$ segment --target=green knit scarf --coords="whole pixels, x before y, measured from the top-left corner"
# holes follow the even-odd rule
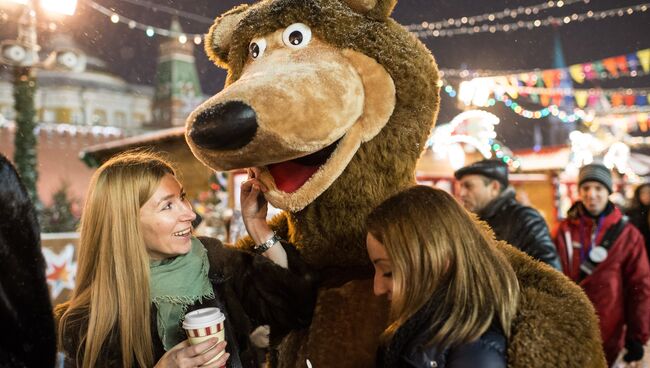
[[[150,283],[151,299],[157,309],[157,326],[158,334],[166,351],[185,339],[185,335],[180,325],[181,320],[184,316],[188,307],[198,302],[202,302],[204,298],[209,299],[214,298],[214,292],[208,277],[209,263],[206,249],[200,241],[193,237],[191,241],[192,247],[189,253],[161,261],[150,261]]]

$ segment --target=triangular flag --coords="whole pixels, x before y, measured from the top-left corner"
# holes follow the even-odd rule
[[[552,97],[553,104],[558,105],[556,106],[561,106],[563,100],[563,96],[560,94],[554,94]]]
[[[646,73],[650,72],[650,49],[643,49],[645,50],[638,51],[637,54],[639,60],[644,72]]]
[[[617,66],[620,71],[624,73],[627,73],[628,71],[627,59],[625,55],[622,55],[615,58]]]
[[[574,64],[576,65],[571,65],[569,68],[569,72],[571,76],[576,82],[580,84],[584,83],[585,77],[585,75],[583,71],[583,66],[580,64]]]
[[[583,108],[586,106],[587,100],[589,96],[588,92],[586,91],[575,91],[574,96],[578,107]]]
[[[517,76],[520,82],[524,85],[528,85],[530,79],[528,74],[526,73],[521,73]]]
[[[636,54],[635,53],[631,53],[626,55],[627,63],[628,66],[630,71],[635,71],[638,69],[639,65],[639,61]]]
[[[536,94],[530,94],[529,99],[530,97],[531,102],[533,102],[535,104],[539,104],[540,100],[539,101],[539,96]]]
[[[540,97],[540,101],[541,105],[545,106],[545,107],[549,105],[550,101],[550,96],[546,94],[541,94]]]
[[[642,132],[646,132],[648,129],[648,120],[650,116],[646,113],[641,113],[637,115],[637,120],[639,127],[639,128]]]
[[[619,93],[615,93],[611,95],[611,101],[612,107],[618,107],[622,105],[623,105],[623,95],[622,95]]]
[[[532,87],[536,86],[538,79],[537,75],[534,73],[529,73],[526,78],[527,78],[526,84],[528,87]]]
[[[624,97],[624,102],[626,106],[634,106],[635,98],[636,96],[633,94],[626,94]]]
[[[604,59],[602,62],[605,67],[609,73],[613,76],[618,76],[618,72],[617,63],[616,59],[613,57],[609,57],[611,58]]]
[[[554,70],[546,70],[542,71],[542,76],[544,83],[545,84],[547,88],[554,88],[556,84],[555,85],[556,79],[556,74]]]
[[[586,64],[582,64],[584,73],[587,80],[591,80],[595,78],[597,78],[596,77],[593,65],[590,63],[584,63]]]
[[[599,76],[606,71],[602,61],[596,61],[592,63],[595,73]]]
[[[645,106],[648,104],[648,100],[645,95],[637,95],[635,104],[638,106]]]

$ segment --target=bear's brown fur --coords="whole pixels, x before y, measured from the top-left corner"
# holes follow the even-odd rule
[[[206,38],[206,52],[215,63],[229,70],[225,89],[196,109],[188,119],[186,136],[193,154],[216,171],[256,166],[262,171],[260,178],[270,189],[266,196],[271,203],[286,211],[271,223],[276,232],[297,246],[306,261],[321,272],[323,279],[311,327],[304,331],[295,331],[285,338],[280,348],[280,367],[304,367],[306,358],[316,367],[368,367],[373,365],[379,334],[386,325],[387,303],[372,294],[372,269],[366,253],[364,222],[368,212],[385,198],[414,183],[415,165],[435,120],[439,102],[439,79],[436,65],[430,53],[417,39],[389,17],[397,0],[265,0],[251,6],[240,6],[217,18]],[[511,367],[551,366],[582,367],[601,367],[602,351],[598,350],[599,336],[592,309],[582,293],[556,272],[514,252],[507,247],[504,251],[511,255],[523,288],[522,312],[510,346]],[[535,310],[569,307],[557,317],[535,314]],[[536,345],[535,337],[556,337],[549,333],[549,328],[558,328],[558,338]],[[288,37],[295,29],[301,29],[301,36],[293,45]],[[583,321],[566,320],[569,313],[577,313]],[[251,247],[251,239],[245,239],[239,246]],[[570,336],[562,327],[564,322],[571,327]],[[535,285],[540,280],[548,284]]]

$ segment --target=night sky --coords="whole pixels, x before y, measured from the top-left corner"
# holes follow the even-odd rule
[[[543,27],[506,33],[502,32],[423,39],[441,68],[455,68],[510,70],[517,69],[524,70],[553,68],[553,34],[558,33],[562,43],[566,64],[582,63],[628,53],[650,47],[650,10],[643,13],[594,21],[575,22],[559,27]],[[154,76],[160,36],[149,38],[142,31],[129,29],[125,24],[114,24],[105,16],[90,8],[83,0],[79,0],[78,13],[59,22],[59,30],[70,30],[87,50],[108,62],[110,69],[130,82],[151,85]],[[392,17],[402,24],[428,22],[492,12],[542,3],[542,0],[503,1],[465,0],[403,0],[398,2]],[[501,117],[502,122],[497,129],[501,139],[512,148],[532,147],[532,126],[541,123],[545,135],[547,120],[526,120],[498,104],[489,110]],[[168,28],[171,22],[171,15],[134,4],[135,0],[94,0],[99,4],[111,8],[117,13],[149,25]],[[156,3],[209,18],[213,18],[236,5],[253,1],[230,0],[137,0],[141,2]],[[539,13],[544,16],[563,16],[579,13],[642,4],[644,0],[630,1],[592,0],[587,5],[582,2]],[[209,62],[200,45],[195,52],[203,90],[210,95],[220,91],[226,73]],[[601,83],[603,88],[634,87],[650,87],[650,76],[633,78],[621,78]],[[455,107],[456,101],[443,94],[442,108],[438,123],[449,121],[458,111]],[[206,33],[210,24],[179,17],[182,27],[187,33]],[[15,28],[15,14],[10,14],[9,21],[0,24],[0,40],[9,37]],[[40,35],[43,43],[47,40],[50,31],[43,30]],[[588,84],[575,87],[588,88],[598,85]],[[535,105],[531,104],[524,107],[536,109]],[[538,19],[522,17],[516,20]],[[544,144],[549,144],[547,137]]]

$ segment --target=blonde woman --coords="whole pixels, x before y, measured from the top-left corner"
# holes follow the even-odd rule
[[[518,304],[519,288],[515,273],[505,257],[496,250],[493,235],[480,225],[447,192],[423,186],[415,186],[399,193],[380,204],[368,217],[367,250],[375,269],[374,293],[387,296],[391,304],[391,322],[383,335],[383,344],[378,351],[377,367],[389,367],[506,368],[507,341]]]
[[[253,176],[241,186],[242,211],[247,229],[257,244],[266,245],[258,249],[263,256],[223,247],[216,239],[192,237],[192,224],[195,216],[171,165],[156,154],[144,152],[129,152],[111,159],[99,168],[92,179],[81,221],[76,284],[71,301],[57,307],[55,311],[60,347],[66,354],[66,365],[74,367],[257,367],[248,336],[252,329],[250,318],[257,324],[266,323],[277,331],[304,326],[308,322],[313,305],[313,279],[299,259],[295,250],[275,237],[265,220],[267,206],[262,194],[267,189]],[[182,318],[188,310],[218,306],[226,315],[226,342],[209,341],[189,347],[181,328]],[[225,349],[227,353],[211,365],[202,365]]]

